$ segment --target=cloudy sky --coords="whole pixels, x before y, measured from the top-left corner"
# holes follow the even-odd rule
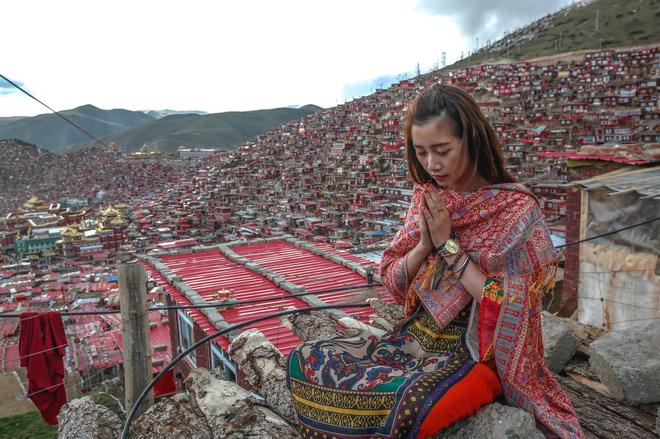
[[[0,29],[0,72],[55,109],[63,110],[91,103],[101,108],[200,110],[210,112],[253,110],[311,103],[329,107],[364,94],[414,72],[418,63],[423,73],[439,63],[444,50],[449,64],[474,49],[478,37],[480,44],[568,4],[574,0],[503,0],[332,0],[222,1],[116,0],[110,1],[22,0],[3,3]],[[0,78],[0,116],[30,116],[48,111],[16,90]]]

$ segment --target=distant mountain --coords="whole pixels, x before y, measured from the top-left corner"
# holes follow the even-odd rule
[[[0,127],[4,126],[8,124],[12,123],[25,118],[26,117],[18,116],[14,116],[12,117],[0,117]]]
[[[88,141],[89,137],[82,132],[65,121],[55,114],[49,113],[32,117],[14,118],[0,118],[0,139],[13,138],[18,138],[53,152],[59,152],[70,145]],[[121,109],[103,110],[91,105],[85,105],[71,110],[67,110],[60,112],[65,116],[98,138],[121,132],[151,122],[154,118],[141,112]]]
[[[140,149],[143,144],[157,147],[164,152],[172,152],[182,145],[190,147],[215,148],[228,150],[268,130],[292,120],[299,119],[322,110],[322,108],[314,105],[306,105],[297,109],[281,108],[239,112],[227,112],[204,115],[176,114],[164,117],[121,133],[103,138],[104,142],[108,143],[113,142],[123,151],[135,151]]]
[[[194,110],[188,111],[181,111],[165,109],[166,110],[146,110],[142,112],[156,119],[160,119],[160,118],[172,115],[189,114],[205,115],[208,114],[207,112]]]
[[[488,44],[469,56],[447,67],[453,69],[471,65],[484,64],[502,61],[512,61],[557,55],[561,56],[573,51],[606,49],[642,45],[646,46],[660,42],[660,3],[656,0],[637,0],[633,1],[611,0],[583,0],[566,7],[557,12],[544,17],[507,35],[503,38]]]

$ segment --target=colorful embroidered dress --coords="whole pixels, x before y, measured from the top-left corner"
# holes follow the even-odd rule
[[[466,346],[466,337],[470,310],[467,306],[448,327],[441,330],[420,306],[396,334],[379,338],[372,336],[367,338],[335,339],[302,344],[290,354],[288,381],[302,428],[303,437],[310,438],[418,438],[429,437],[441,429],[477,411],[481,406],[494,400],[502,391],[494,369],[473,360]],[[446,409],[436,413],[444,402]]]

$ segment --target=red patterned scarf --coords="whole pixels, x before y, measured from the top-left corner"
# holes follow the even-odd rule
[[[556,255],[535,198],[524,186],[516,184],[490,186],[469,194],[426,186],[438,191],[451,216],[452,229],[457,236],[461,246],[487,275],[504,284],[507,277],[524,277],[529,290],[524,293],[529,297],[540,294],[553,284]],[[445,328],[472,299],[470,293],[459,283],[452,283],[452,279],[442,279],[435,289],[430,288],[431,280],[442,264],[441,257],[432,257],[411,283],[406,295],[406,312],[413,312],[420,299],[440,326]]]

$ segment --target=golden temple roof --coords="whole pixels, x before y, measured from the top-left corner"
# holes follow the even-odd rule
[[[23,205],[23,208],[27,210],[46,210],[50,207],[36,195],[32,195]]]
[[[112,217],[118,217],[120,216],[120,212],[111,205],[101,211],[101,215],[103,218]]]
[[[60,236],[63,237],[68,237],[75,238],[83,236],[83,234],[79,229],[79,225],[77,224],[69,224],[65,230],[61,232]]]

